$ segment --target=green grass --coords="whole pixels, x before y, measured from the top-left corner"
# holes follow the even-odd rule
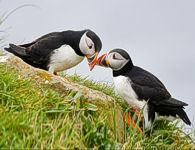
[[[141,134],[137,132],[137,130],[127,126],[125,122],[123,125],[122,117],[118,116],[120,111],[128,112],[129,110],[126,103],[115,94],[113,88],[105,84],[100,84],[86,79],[83,79],[77,75],[68,77],[68,79],[93,89],[101,91],[108,95],[112,96],[115,100],[109,104],[105,102],[100,102],[98,101],[92,102],[87,99],[79,92],[70,91],[69,93],[63,94],[49,87],[37,83],[36,81],[28,79],[24,80],[14,70],[9,68],[4,64],[0,64],[0,145],[0,149],[6,148],[11,149],[64,149],[68,148],[73,149],[84,149],[88,148],[99,149],[134,149],[138,148],[151,149],[191,149],[195,148],[193,143],[191,137],[183,132],[182,128],[176,127],[177,124],[173,124],[162,121],[155,124],[153,131]]]

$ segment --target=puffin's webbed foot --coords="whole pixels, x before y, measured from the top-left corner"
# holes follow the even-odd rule
[[[137,129],[139,133],[143,133],[142,132],[141,126],[140,128],[139,126],[134,120],[133,118],[132,120],[130,113],[128,113],[127,118],[127,122],[128,126],[131,126],[131,124],[133,129]]]

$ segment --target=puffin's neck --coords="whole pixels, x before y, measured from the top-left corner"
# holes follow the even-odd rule
[[[113,77],[116,77],[122,75],[123,76],[127,76],[130,71],[132,70],[134,66],[132,62],[130,60],[122,69],[118,70],[113,70]]]
[[[80,56],[84,56],[80,50],[79,46],[80,40],[82,36],[86,31],[85,30],[81,31],[77,31],[67,30],[69,31],[64,31],[63,34],[64,40],[66,44],[71,46],[74,50],[76,54]]]

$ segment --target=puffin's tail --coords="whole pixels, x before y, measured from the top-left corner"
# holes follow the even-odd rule
[[[177,113],[177,114],[187,125],[191,125],[191,122],[188,117],[185,111],[183,109],[185,108],[178,108]]]
[[[161,103],[158,107],[158,108],[157,112],[161,115],[166,116],[172,116],[176,117],[177,116],[183,120],[187,125],[191,125],[191,122],[186,113],[184,110],[184,106],[185,106],[189,105],[185,103],[176,99],[172,98],[169,99],[161,102]]]
[[[19,46],[17,46],[13,44],[9,44],[10,47],[8,48],[4,48],[5,50],[11,53],[12,53],[17,56],[19,57],[23,56],[21,57],[27,56],[27,55],[25,50],[27,49]]]

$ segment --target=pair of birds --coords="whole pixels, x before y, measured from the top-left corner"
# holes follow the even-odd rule
[[[89,63],[89,67],[91,71],[95,65],[112,68],[113,72],[113,75],[115,87],[118,93],[122,97],[132,106],[137,109],[143,109],[144,121],[144,128],[149,129],[151,128],[153,122],[157,119],[162,116],[170,116],[173,118],[180,118],[188,125],[192,124],[184,110],[184,106],[187,106],[187,104],[183,102],[173,98],[161,81],[151,73],[141,68],[134,65],[129,55],[125,50],[119,49],[115,49],[106,54],[104,54],[98,58],[98,54],[102,47],[102,43],[100,39],[94,32],[90,30],[75,31],[67,30],[69,31],[57,32],[53,32],[45,35],[30,43],[19,45],[10,44],[9,48],[4,49],[12,53],[21,58],[26,62],[31,65],[35,67],[47,70],[50,72],[55,74],[60,71],[66,70],[75,66],[78,64],[86,57]]]

